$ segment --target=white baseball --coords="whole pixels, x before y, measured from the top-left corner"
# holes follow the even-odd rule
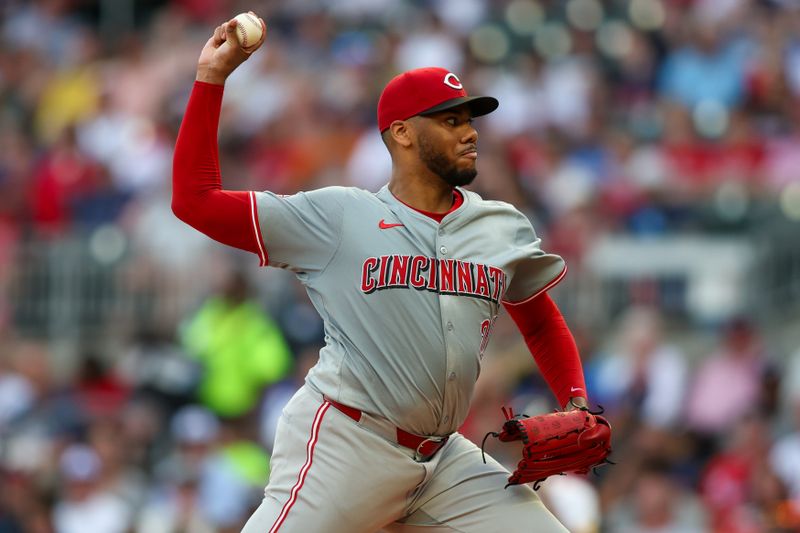
[[[261,23],[257,17],[251,13],[242,13],[234,17],[237,23],[236,32],[237,38],[239,43],[242,48],[247,49],[255,45],[261,39],[263,30]]]

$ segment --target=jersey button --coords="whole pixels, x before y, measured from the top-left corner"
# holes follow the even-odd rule
[[[443,418],[443,422],[446,423],[449,421],[449,415],[445,415]]]
[[[453,331],[454,327],[452,323],[453,322],[448,322],[446,326],[448,331]]]
[[[438,231],[438,235],[441,236],[442,236],[446,233],[445,232],[444,230],[440,228]]]
[[[445,246],[441,246],[439,250],[441,254],[445,255],[446,253],[447,255],[447,248]]]
[[[451,381],[455,380],[456,376],[456,374],[455,372],[451,372],[448,376],[448,380]]]

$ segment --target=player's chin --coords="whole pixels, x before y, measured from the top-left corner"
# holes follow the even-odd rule
[[[456,163],[456,167],[461,171],[468,170],[472,170],[476,169],[477,159],[472,157],[461,156],[457,159]]]
[[[452,186],[465,186],[471,184],[477,176],[477,170],[473,167],[471,168],[462,168],[449,174],[445,180]]]

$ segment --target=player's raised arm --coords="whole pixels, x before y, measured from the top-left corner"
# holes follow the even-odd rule
[[[176,143],[173,161],[173,185],[172,208],[175,215],[186,223],[218,241],[257,254],[263,266],[267,264],[267,258],[257,221],[255,194],[250,191],[227,191],[222,189],[217,142],[217,133],[225,79],[242,63],[263,44],[265,33],[264,20],[257,19],[262,28],[261,36],[255,43],[244,48],[237,37],[238,20],[232,19],[217,27],[205,45],[198,60],[196,81],[189,99]]]

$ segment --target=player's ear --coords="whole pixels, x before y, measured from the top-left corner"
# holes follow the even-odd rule
[[[411,133],[408,122],[397,120],[391,124],[389,129],[391,138],[399,145],[406,148],[412,145]]]

